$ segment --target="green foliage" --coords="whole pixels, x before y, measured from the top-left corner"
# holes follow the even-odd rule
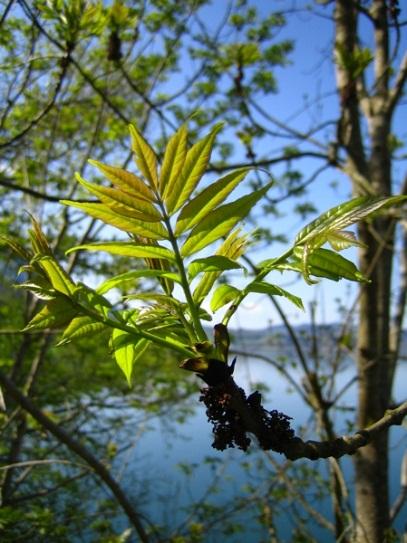
[[[155,151],[135,127],[130,127],[132,149],[141,175],[137,176],[123,169],[91,161],[113,184],[115,188],[90,184],[77,175],[81,185],[101,200],[92,203],[67,200],[63,202],[113,226],[130,236],[130,241],[110,241],[79,245],[68,250],[68,254],[77,250],[95,251],[144,260],[145,266],[109,278],[94,290],[72,279],[57,261],[37,222],[33,220],[31,234],[33,250],[32,255],[14,241],[9,241],[10,247],[30,260],[23,268],[31,278],[18,287],[31,290],[46,303],[26,326],[25,330],[59,329],[65,327],[60,344],[64,344],[78,337],[86,337],[107,329],[111,332],[110,346],[117,363],[131,385],[134,365],[151,344],[176,350],[187,357],[185,369],[208,368],[208,359],[219,357],[216,335],[214,345],[210,344],[201,319],[210,318],[202,308],[202,304],[226,270],[243,268],[238,259],[244,254],[248,239],[235,229],[270,188],[273,182],[225,204],[226,199],[247,175],[248,169],[233,171],[194,195],[208,164],[216,135],[223,125],[218,124],[205,136],[187,149],[188,132],[184,125],[171,137],[164,152],[161,168]],[[226,325],[245,297],[254,292],[284,297],[302,309],[301,299],[278,286],[264,280],[272,270],[292,270],[300,272],[307,282],[313,282],[309,276],[324,277],[336,281],[342,278],[355,281],[366,281],[353,263],[335,252],[360,243],[346,228],[380,210],[403,201],[402,197],[386,198],[357,198],[333,208],[313,221],[298,234],[292,247],[279,257],[262,263],[254,278],[241,288],[228,284],[220,284],[213,292],[209,305],[213,313],[227,305],[223,321]],[[157,279],[157,287],[150,292],[129,292],[119,301],[141,300],[146,306],[125,311],[102,295],[114,288],[120,288],[139,278]],[[203,250],[207,251],[215,243],[220,244],[214,254],[189,261],[189,257]],[[326,243],[330,243],[332,250],[321,248]],[[173,290],[174,283],[180,286]]]

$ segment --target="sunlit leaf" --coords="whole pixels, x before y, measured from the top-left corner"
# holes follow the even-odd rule
[[[81,316],[73,319],[68,326],[64,331],[61,341],[58,342],[58,346],[62,345],[76,339],[84,337],[92,337],[96,334],[100,333],[104,329],[106,328],[104,324],[98,321],[94,321],[91,317],[87,316]]]
[[[271,284],[264,281],[254,281],[248,285],[245,289],[248,292],[258,293],[262,293],[274,296],[282,296],[289,300],[295,305],[302,310],[304,309],[302,301],[300,297],[294,295],[282,288],[276,285]]]
[[[269,190],[271,183],[262,188],[244,196],[233,202],[220,206],[211,212],[198,224],[194,227],[181,249],[182,256],[188,256],[202,249],[212,243],[229,234],[236,224],[241,221],[247,215],[262,196]]]
[[[310,254],[307,260],[307,270],[304,270],[303,263],[303,247],[295,248],[295,255],[297,259],[293,261],[295,269],[303,273],[308,277],[310,275],[327,278],[331,280],[337,281],[343,278],[348,280],[361,282],[369,280],[357,269],[354,263],[345,258],[341,255],[333,251],[322,248],[318,248]]]
[[[248,237],[245,235],[241,235],[239,228],[229,235],[218,249],[215,254],[216,255],[224,256],[233,260],[238,259],[244,252],[248,242]],[[200,280],[193,293],[193,298],[196,303],[200,304],[209,293],[218,278],[221,274],[221,271],[217,272],[205,272]]]
[[[295,245],[299,245],[321,236],[321,244],[327,240],[327,234],[334,232],[338,232],[380,210],[402,202],[406,200],[407,196],[396,196],[392,197],[379,197],[375,198],[369,197],[360,197],[334,207],[329,210],[310,223],[300,231],[295,240]]]
[[[219,122],[206,137],[200,140],[191,147],[188,152],[181,172],[177,179],[167,191],[164,196],[164,201],[168,211],[171,214],[178,210],[190,196],[198,184],[206,169],[210,158],[214,140],[222,126]]]
[[[356,236],[353,232],[341,230],[342,231],[337,231],[330,233],[327,237],[328,242],[335,251],[340,251],[350,247],[355,246],[363,247],[365,245],[357,239]]]
[[[149,202],[129,194],[123,191],[107,187],[94,185],[86,181],[78,174],[75,175],[79,183],[83,185],[89,192],[98,196],[100,200],[116,213],[128,217],[150,222],[156,222],[162,219],[161,215],[157,209]]]
[[[127,272],[113,277],[103,282],[97,289],[97,293],[103,294],[114,288],[118,288],[130,283],[134,283],[137,279],[144,278],[164,277],[176,282],[181,283],[181,280],[178,274],[164,270],[152,269],[142,269]]]
[[[144,292],[142,293],[131,294],[124,297],[127,300],[140,300],[148,302],[155,302],[162,305],[163,307],[167,307],[171,309],[175,308],[178,309],[183,309],[184,304],[175,298],[171,296],[166,295],[155,292]]]
[[[149,257],[169,260],[171,261],[175,261],[175,256],[169,249],[155,245],[142,245],[129,242],[99,242],[101,243],[86,244],[71,248],[66,252],[69,253],[78,250],[98,251],[102,251],[117,255],[138,258],[149,258]]]
[[[131,379],[133,371],[133,366],[137,359],[141,357],[147,348],[150,342],[143,338],[137,339],[133,336],[119,329],[114,329],[112,333],[110,344],[113,350],[115,359],[118,365],[123,372],[130,387],[131,384]]]
[[[149,183],[150,187],[154,189],[158,187],[157,164],[157,158],[152,148],[144,138],[132,124],[129,127],[132,143],[132,148],[135,154],[136,163],[141,172]]]
[[[155,196],[149,187],[136,175],[121,168],[106,165],[95,160],[90,160],[88,162],[96,167],[117,187],[130,194],[133,194],[139,198],[150,202],[155,201]]]
[[[53,257],[49,256],[45,256],[38,259],[38,262],[43,269],[46,273],[52,285],[55,290],[68,296],[72,294],[75,290],[76,286],[72,281],[69,276],[61,266],[57,263]]]
[[[155,223],[145,222],[118,214],[105,205],[98,203],[83,203],[66,200],[61,200],[62,203],[81,210],[91,216],[101,220],[105,223],[115,227],[123,231],[146,237],[151,239],[162,240],[167,238],[168,236],[167,232],[160,222]]]
[[[58,298],[50,301],[37,313],[25,327],[23,331],[34,330],[57,329],[67,325],[78,314],[78,310],[69,302],[69,300],[63,297],[58,297]]]
[[[230,173],[211,184],[182,208],[176,224],[175,234],[179,235],[186,230],[191,228],[201,221],[205,216],[217,206],[222,203],[233,190],[245,177],[250,169],[241,169]]]
[[[198,274],[204,272],[215,272],[233,269],[240,269],[244,267],[233,260],[224,256],[218,255],[214,255],[207,257],[197,259],[191,262],[188,267],[188,274],[190,281]]]
[[[187,151],[187,129],[185,125],[182,125],[176,133],[169,139],[164,155],[159,181],[160,191],[164,198],[167,194],[171,193],[174,185],[177,181],[184,164]]]
[[[210,303],[210,307],[211,311],[215,312],[222,307],[232,301],[236,299],[240,292],[237,288],[227,284],[221,284],[215,291],[213,295]]]

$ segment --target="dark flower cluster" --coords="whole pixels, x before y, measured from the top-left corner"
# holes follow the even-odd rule
[[[200,399],[205,404],[207,416],[213,427],[214,440],[211,447],[220,450],[237,447],[246,452],[252,440],[247,435],[248,431],[240,414],[230,406],[233,393],[239,395],[239,400],[244,403],[248,414],[258,429],[256,436],[262,449],[280,452],[284,451],[284,445],[294,437],[294,432],[290,427],[290,417],[276,410],[268,411],[261,406],[261,394],[257,391],[247,397],[243,389],[237,388],[232,391],[226,386],[221,385],[202,389]]]
[[[214,440],[211,446],[218,450],[237,447],[245,451],[247,450],[251,442],[250,438],[247,435],[239,415],[235,410],[228,408],[231,398],[231,394],[225,390],[224,386],[213,386],[201,389],[201,395],[199,399],[205,404],[208,420],[212,423],[213,427]],[[242,399],[246,399],[244,391],[240,388],[235,392],[241,395]]]

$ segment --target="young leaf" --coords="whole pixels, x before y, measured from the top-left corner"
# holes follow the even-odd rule
[[[130,242],[99,242],[101,243],[86,244],[74,247],[68,250],[67,254],[73,251],[79,250],[98,251],[102,251],[117,255],[138,258],[149,258],[149,257],[161,259],[165,259],[171,261],[175,261],[175,256],[169,249],[155,245],[143,245]]]
[[[132,282],[140,278],[158,277],[162,277],[170,279],[181,284],[181,280],[179,275],[175,273],[163,270],[157,269],[143,269],[126,272],[113,277],[105,281],[96,289],[99,294],[104,294],[114,288],[119,288],[127,283]]]
[[[158,187],[157,166],[157,159],[153,150],[144,138],[132,124],[129,127],[132,143],[132,148],[135,154],[135,162],[153,190]]]
[[[339,205],[332,208],[310,223],[302,230],[300,231],[295,240],[295,245],[300,245],[311,241],[318,240],[318,247],[329,240],[329,234],[333,233],[336,234],[351,225],[365,218],[375,212],[383,208],[406,201],[407,196],[395,196],[393,197],[359,197]]]
[[[222,126],[219,122],[206,137],[194,144],[188,152],[186,156],[184,165],[180,174],[171,185],[167,184],[167,189],[164,193],[163,198],[169,213],[172,214],[178,210],[190,196],[200,180],[205,171],[210,158],[214,140]]]
[[[37,260],[41,267],[45,272],[51,283],[53,288],[57,291],[68,296],[72,294],[76,290],[76,285],[72,281],[69,276],[61,266],[57,263],[53,257],[49,256],[43,256]]]
[[[198,223],[211,211],[217,206],[222,203],[238,184],[243,181],[249,170],[247,168],[234,171],[212,183],[198,195],[182,208],[176,224],[175,233],[178,236]]]
[[[238,228],[228,236],[216,252],[215,255],[224,256],[233,260],[238,259],[244,252],[247,245],[248,239],[246,235],[240,235],[240,230]],[[193,299],[199,305],[209,293],[218,277],[221,275],[221,271],[217,272],[205,272],[200,280],[193,293]]]
[[[211,312],[215,312],[226,304],[235,300],[240,293],[239,289],[230,285],[226,284],[221,284],[215,291],[211,300],[210,305]]]
[[[276,285],[271,284],[264,281],[254,281],[248,285],[245,289],[246,292],[262,293],[274,296],[282,296],[289,300],[295,305],[302,310],[304,310],[303,304],[301,298],[292,294],[284,289]]]
[[[243,266],[231,259],[224,256],[218,255],[215,255],[198,259],[191,262],[188,267],[188,274],[190,281],[198,274],[204,272],[216,272],[233,269],[239,269],[243,268]]]
[[[331,280],[337,281],[343,278],[352,281],[365,282],[369,280],[357,269],[354,263],[335,252],[327,249],[321,248],[317,249],[310,254],[307,260],[307,270],[304,270],[303,263],[303,247],[297,247],[294,252],[296,259],[293,263],[297,270],[304,274],[308,279],[310,275],[327,278]]]
[[[89,316],[81,316],[73,319],[67,327],[64,332],[62,338],[57,345],[58,346],[68,343],[74,339],[89,336],[93,336],[98,333],[102,331],[105,327],[103,323],[95,321]]]
[[[150,342],[144,338],[136,339],[131,335],[119,329],[114,329],[112,333],[110,344],[114,352],[114,356],[118,365],[123,372],[130,387],[131,385],[131,380],[134,364],[137,359],[141,357],[147,348]]]
[[[146,238],[160,240],[166,239],[168,236],[167,232],[161,223],[155,223],[145,222],[118,214],[105,205],[98,203],[83,203],[66,200],[61,200],[61,203],[80,209],[89,215],[93,217],[101,220],[105,223],[115,227],[123,231],[134,234],[146,237]]]
[[[187,130],[185,125],[182,125],[176,133],[169,140],[165,151],[159,181],[160,193],[164,195],[170,193],[174,184],[177,180],[182,170],[184,164],[187,151]]]
[[[57,329],[67,325],[73,318],[77,316],[78,312],[66,298],[62,297],[58,297],[57,299],[52,300],[35,315],[22,331],[34,330]]]
[[[162,219],[161,215],[157,209],[152,204],[152,203],[120,190],[91,184],[87,182],[77,173],[76,177],[79,183],[85,187],[90,192],[95,195],[114,212],[120,215],[149,222],[157,222]]]
[[[115,186],[132,195],[134,195],[138,198],[151,202],[155,201],[155,196],[149,187],[137,176],[121,168],[106,165],[95,160],[89,160],[90,164],[98,168]]]
[[[211,212],[198,224],[194,227],[181,249],[181,255],[185,257],[191,255],[224,236],[229,234],[234,227],[239,222],[250,212],[252,208],[265,193],[270,189],[271,182],[264,187],[250,194],[244,196],[233,202],[220,206]]]

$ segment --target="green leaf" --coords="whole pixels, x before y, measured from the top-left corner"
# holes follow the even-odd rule
[[[262,293],[274,296],[276,295],[284,297],[290,301],[295,305],[302,310],[304,310],[303,304],[301,298],[292,294],[284,289],[276,285],[271,284],[264,281],[254,281],[248,285],[244,290],[248,292],[258,293]]]
[[[358,269],[354,263],[335,252],[324,248],[318,248],[310,254],[307,260],[307,270],[304,270],[303,263],[303,247],[297,247],[294,252],[296,259],[294,262],[296,269],[307,276],[312,275],[318,277],[323,277],[332,280],[337,281],[341,279],[345,279],[353,281],[364,282],[369,281]]]
[[[182,170],[187,152],[187,129],[185,125],[182,125],[176,133],[169,140],[165,151],[159,181],[160,191],[162,195],[165,195],[171,193],[172,189],[178,178]]]
[[[144,300],[150,302],[156,302],[162,306],[174,309],[174,308],[184,310],[185,304],[179,301],[175,298],[164,294],[160,294],[155,292],[142,292],[144,293],[131,294],[125,297],[126,300]]]
[[[153,269],[144,269],[140,270],[136,270],[124,273],[111,278],[105,281],[100,285],[98,286],[97,291],[98,293],[103,294],[114,288],[118,288],[122,286],[127,283],[132,282],[140,278],[163,277],[170,279],[181,284],[181,280],[179,275],[175,273],[163,270]]]
[[[131,378],[132,376],[134,363],[141,357],[151,342],[143,338],[137,339],[133,336],[119,329],[114,329],[112,333],[110,344],[114,352],[115,359],[118,365],[123,372],[130,387],[131,385]]]
[[[144,138],[132,124],[129,127],[132,143],[132,148],[135,154],[136,163],[141,172],[149,183],[150,187],[154,190],[158,187],[157,164],[157,158],[152,148]]]
[[[188,256],[202,249],[208,245],[218,240],[229,233],[235,226],[239,222],[250,212],[252,208],[258,201],[269,189],[272,183],[269,183],[264,187],[250,194],[244,196],[233,202],[220,206],[211,212],[198,224],[194,227],[181,249],[181,254],[183,257]]]
[[[78,312],[66,298],[62,297],[58,297],[57,299],[52,300],[35,315],[22,331],[36,330],[57,329],[67,325],[73,318],[77,316]]]
[[[72,339],[76,339],[89,336],[93,336],[98,333],[105,329],[105,325],[101,322],[95,321],[89,316],[81,316],[73,319],[65,330],[61,339],[56,346],[60,346],[64,344],[69,343]]]
[[[240,235],[240,231],[238,228],[226,238],[215,254],[235,260],[243,254],[247,245],[248,239],[246,235]],[[209,293],[218,278],[221,274],[220,270],[219,272],[205,272],[200,280],[193,293],[193,298],[196,303],[200,304]]]
[[[101,220],[105,223],[115,227],[123,231],[145,237],[151,239],[161,240],[165,239],[169,236],[161,223],[144,222],[136,219],[117,214],[104,204],[96,203],[83,203],[66,200],[61,200],[62,203],[79,209],[93,217]]]
[[[211,131],[208,135],[193,145],[186,155],[185,162],[181,172],[177,179],[169,186],[163,197],[168,211],[171,214],[177,211],[190,196],[199,182],[207,167],[216,135],[222,127],[222,123],[218,123]]]
[[[188,274],[190,281],[198,274],[204,272],[216,272],[233,269],[242,269],[243,266],[231,259],[224,256],[218,255],[215,255],[198,259],[191,262],[188,267]]]
[[[52,285],[55,290],[68,296],[72,294],[76,290],[76,285],[72,281],[69,276],[61,266],[57,263],[53,257],[49,256],[44,256],[40,258],[39,257],[38,262],[41,267],[46,273]]]
[[[87,162],[96,167],[117,187],[132,195],[134,195],[138,198],[151,202],[155,201],[155,196],[149,187],[136,175],[121,168],[106,165],[95,160],[90,160]]]
[[[104,318],[108,316],[108,314],[112,312],[112,305],[107,299],[97,292],[83,283],[79,283],[72,296],[76,303],[83,307],[87,312],[91,312],[97,318]]]
[[[123,191],[111,188],[101,186],[97,186],[87,182],[77,173],[76,178],[80,184],[84,186],[88,191],[95,195],[114,212],[120,215],[149,222],[157,222],[162,219],[161,215],[157,209],[149,202],[144,199],[140,199],[134,195],[130,195]]]
[[[216,181],[210,185],[183,207],[181,211],[176,224],[175,233],[178,236],[186,230],[190,229],[198,223],[211,211],[217,206],[224,201],[233,190],[245,177],[250,169],[246,168],[234,171]]]
[[[68,250],[67,254],[73,251],[79,250],[98,251],[102,251],[117,255],[138,258],[154,258],[163,259],[175,262],[175,256],[169,249],[155,245],[143,245],[130,242],[98,242],[100,243],[86,244],[74,247]]]
[[[357,239],[355,234],[351,231],[341,230],[342,231],[337,231],[330,233],[327,237],[328,242],[335,251],[340,251],[350,247],[355,246],[363,247],[365,245]]]
[[[212,312],[215,312],[222,307],[228,303],[233,301],[239,296],[240,292],[237,288],[227,284],[221,284],[215,291],[212,297],[210,304],[210,308]]]
[[[323,243],[328,240],[327,236],[331,233],[340,231],[378,211],[383,208],[406,201],[407,196],[395,196],[393,197],[379,197],[375,198],[369,197],[359,197],[339,205],[332,208],[310,223],[305,228],[300,231],[295,240],[295,245],[307,243],[311,241],[318,240],[319,247]]]

